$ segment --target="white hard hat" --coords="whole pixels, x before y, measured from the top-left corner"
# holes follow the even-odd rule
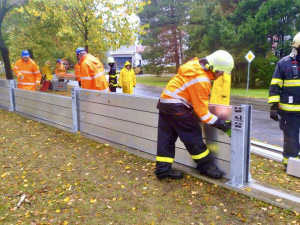
[[[107,63],[114,63],[114,58],[112,57],[108,57],[107,59]]]
[[[234,62],[233,58],[229,52],[223,50],[219,50],[206,57],[206,58],[210,66],[213,66],[213,70],[223,71],[230,74],[234,66]]]
[[[294,36],[292,46],[295,48],[300,48],[300,32],[299,32]]]

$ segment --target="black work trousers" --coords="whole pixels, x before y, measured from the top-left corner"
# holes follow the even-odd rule
[[[158,131],[157,151],[156,168],[155,174],[163,173],[171,169],[172,163],[175,157],[175,143],[178,137],[184,144],[189,153],[194,160],[197,164],[198,170],[203,171],[207,170],[210,165],[211,165],[212,161],[209,155],[209,151],[203,141],[202,136],[202,131],[200,126],[199,121],[192,111],[182,104],[168,104],[168,108],[167,112],[162,112],[165,110],[160,110],[159,114]],[[176,105],[181,105],[177,108]]]
[[[294,157],[299,157],[299,151],[300,147],[299,144],[299,139],[300,119],[300,115],[290,114],[285,114],[281,113],[280,128],[283,132],[284,136],[283,157],[285,158]]]

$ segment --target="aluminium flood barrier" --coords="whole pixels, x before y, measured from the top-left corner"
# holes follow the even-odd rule
[[[81,89],[77,87],[72,89],[72,97],[67,97],[63,96],[17,89],[14,81],[0,80],[0,93],[3,93],[3,102],[0,98],[0,106],[28,116],[33,119],[45,121],[54,125],[59,125],[68,130],[74,132],[78,131],[128,147],[137,151],[141,151],[156,156],[158,116],[158,111],[156,108],[158,98],[154,97],[146,97]],[[213,104],[209,106],[210,111],[219,117],[226,120],[232,120],[232,137],[230,138],[223,132],[207,125],[201,123],[203,134],[203,138],[209,149],[215,162],[225,173],[225,178],[229,179],[228,185],[239,188],[243,187],[244,183],[251,181],[251,176],[249,171],[250,165],[250,141],[251,119],[251,106],[244,105],[238,106],[225,106]],[[176,143],[176,149],[175,162],[190,168],[195,168],[196,165],[185,148],[184,144],[178,139]]]

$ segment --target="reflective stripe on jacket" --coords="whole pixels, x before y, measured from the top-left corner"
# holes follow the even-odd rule
[[[108,73],[109,77],[109,86],[112,87],[116,87],[118,86],[117,81],[117,77],[116,70],[115,66],[111,67],[110,68],[110,69]]]
[[[75,77],[77,81],[80,81],[80,65],[81,64],[77,63],[74,68]]]
[[[194,59],[184,64],[179,68],[178,72],[169,82],[161,95],[160,102],[164,103],[175,104],[180,103],[186,105],[186,107],[193,106],[197,114],[203,122],[208,124],[212,124],[219,118],[208,111],[209,94],[211,89],[211,82],[210,82],[213,77],[212,72],[207,70],[203,69],[199,62],[199,58],[194,58]]]
[[[55,73],[59,76],[65,76],[66,72],[66,70],[65,66],[61,63],[57,63],[56,66]]]
[[[18,78],[18,88],[23,89],[34,91],[36,90],[36,85],[39,85],[41,81],[41,74],[39,70],[39,68],[35,61],[29,58],[30,59],[26,62],[22,59],[17,60],[13,68],[14,71]],[[19,79],[23,76],[25,78],[21,79]]]
[[[89,89],[100,90],[105,91],[109,91],[109,86],[107,81],[105,77],[105,73],[103,65],[99,60],[99,59],[89,54],[88,54],[83,58],[81,59],[80,64],[80,79],[82,87],[82,88]]]
[[[300,57],[297,56],[298,73],[298,77],[295,77],[293,71],[293,58],[289,56],[285,56],[277,63],[269,89],[269,98],[268,103],[279,103],[279,108],[281,112],[289,113],[293,113],[300,114],[300,74],[299,70],[300,62]]]

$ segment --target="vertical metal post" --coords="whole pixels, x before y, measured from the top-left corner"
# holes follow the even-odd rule
[[[250,62],[248,62],[248,68],[247,81],[247,91],[248,93],[249,85],[249,78],[250,74],[249,76],[250,72]]]
[[[10,106],[8,110],[9,111],[15,111],[15,103],[14,92],[14,88],[16,88],[16,84],[15,80],[9,80],[9,92],[10,102]]]
[[[230,167],[231,165],[230,174],[230,180],[228,184],[235,187],[240,188],[244,185],[244,182],[249,182],[251,178],[250,171],[250,142],[251,120],[251,113],[252,107],[248,105],[241,105],[239,106],[233,106],[232,117],[232,125],[231,148],[231,158]]]
[[[78,119],[77,102],[77,92],[79,92],[79,87],[75,87],[71,89],[71,93],[72,107],[72,112],[73,126],[71,130],[71,132],[78,132]]]

